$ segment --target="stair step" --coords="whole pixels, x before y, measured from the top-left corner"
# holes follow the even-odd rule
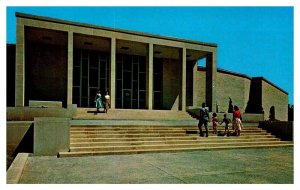
[[[217,142],[209,143],[200,143],[196,144],[192,143],[186,144],[173,144],[175,145],[169,144],[149,145],[145,145],[119,146],[104,146],[106,147],[100,146],[96,146],[90,147],[92,146],[86,147],[72,147],[69,152],[99,151],[118,150],[116,151],[123,150],[135,150],[156,149],[162,149],[181,148],[202,147],[207,147],[228,146],[243,146],[267,144],[290,144],[290,142],[278,141],[269,141],[267,142],[238,142],[240,143],[232,142],[225,142],[227,143],[222,142],[216,143]]]
[[[69,128],[72,130],[96,130],[100,129],[107,130],[111,129],[116,130],[120,130],[139,129],[153,129],[157,130],[162,129],[183,129],[187,130],[189,129],[194,130],[198,130],[198,127],[196,126],[139,126],[141,125],[137,126],[107,126],[89,125],[83,125],[85,126],[79,125],[74,125]],[[244,129],[262,129],[255,126],[245,126]],[[220,129],[224,129],[226,127],[222,126],[217,127]],[[210,129],[213,126],[209,126]],[[228,127],[231,128],[231,126]]]
[[[148,141],[167,140],[187,140],[187,139],[191,140],[195,140],[199,139],[199,136],[197,135],[185,135],[187,136],[183,136],[163,137],[125,137],[121,138],[111,137],[104,136],[106,137],[87,138],[83,137],[79,138],[71,138],[71,142],[102,142],[125,141]],[[242,135],[238,137],[240,139],[250,139],[269,138],[273,138],[276,136],[272,135],[248,135],[250,136],[244,135]],[[236,136],[225,137],[215,136],[209,136],[208,138],[204,137],[200,139],[205,139],[209,140],[209,139],[213,140],[223,138],[237,138]]]
[[[198,132],[200,130],[197,128],[188,128],[184,129],[180,128],[163,128],[159,129],[143,128],[127,128],[119,129],[121,128],[111,129],[103,128],[99,127],[98,129],[87,129],[89,128],[83,129],[70,129],[71,133],[75,133],[86,132],[86,133],[91,132],[133,132],[131,133],[138,132],[147,132],[152,131],[163,132],[167,131],[176,132],[174,131],[179,132],[194,131]],[[246,128],[241,131],[264,131],[264,130],[257,128]],[[224,132],[226,130],[223,128],[219,128],[218,131],[220,131]],[[212,131],[214,130],[210,128],[207,130]]]
[[[143,141],[120,141],[104,142],[98,141],[100,142],[89,142],[91,141],[83,142],[77,142],[71,143],[71,148],[75,147],[102,146],[113,146],[132,145],[147,145],[166,144],[184,144],[188,143],[193,144],[205,143],[214,142],[225,142],[223,143],[232,142],[254,142],[258,141],[262,142],[275,141],[280,141],[280,139],[276,138],[269,138],[251,139],[231,138],[227,138],[221,139],[223,138],[217,139],[206,139],[200,138],[196,140],[171,140]]]
[[[71,138],[71,142],[83,142],[87,141],[94,142],[100,142],[117,141],[148,141],[165,140],[176,140],[185,139],[196,140],[200,137],[196,136],[176,136],[174,137],[143,137],[121,138],[102,137],[94,138]]]
[[[251,148],[271,148],[287,146],[293,146],[293,143],[289,143],[287,144],[268,144],[254,145],[256,146],[250,145],[245,145],[229,146],[209,147],[196,147],[182,148],[162,149],[155,149],[141,150],[113,151],[95,151],[75,152],[59,152],[58,157],[74,157],[87,156],[106,155],[112,155],[131,154],[151,153],[166,152],[171,152],[186,151],[205,150],[217,150],[224,149]]]

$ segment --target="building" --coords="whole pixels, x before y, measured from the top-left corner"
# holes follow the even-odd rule
[[[276,119],[287,120],[288,112],[288,94],[278,87],[262,77],[252,78],[243,74],[217,69],[217,44],[175,38],[85,24],[43,17],[20,13],[16,13],[17,21],[17,35],[16,46],[8,46],[8,53],[13,51],[8,58],[8,76],[15,76],[15,78],[8,78],[8,84],[15,84],[7,86],[8,98],[8,106],[19,108],[30,106],[30,100],[62,102],[62,106],[67,108],[75,104],[79,107],[94,107],[94,99],[97,89],[101,89],[102,95],[108,88],[111,96],[111,108],[126,109],[150,109],[178,110],[185,111],[192,107],[198,107],[205,101],[211,112],[227,112],[228,106],[228,97],[232,98],[234,104],[238,105],[243,112],[250,113],[264,113],[264,118],[268,120],[270,111],[274,114]],[[197,62],[201,59],[206,59],[206,67],[198,67]],[[15,54],[15,66],[11,65],[14,59]]]

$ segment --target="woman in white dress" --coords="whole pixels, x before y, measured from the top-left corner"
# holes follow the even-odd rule
[[[105,99],[104,110],[106,114],[110,106],[110,97],[108,89],[106,92],[105,98],[104,96]]]

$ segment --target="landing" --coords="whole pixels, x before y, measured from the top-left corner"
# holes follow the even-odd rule
[[[103,114],[102,109],[100,113],[95,113],[96,109],[94,108],[79,108],[78,107],[76,115],[72,118],[78,120],[147,120],[180,121],[195,121],[195,119],[190,116],[187,112],[180,111],[164,110],[146,110],[124,109],[112,109],[107,112],[109,113],[104,113]]]

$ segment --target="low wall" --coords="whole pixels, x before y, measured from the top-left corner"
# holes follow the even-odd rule
[[[259,123],[259,127],[266,130],[271,133],[277,137],[283,139],[281,140],[293,141],[293,122],[286,121],[262,121],[260,122]]]
[[[56,108],[62,108],[62,102],[60,101],[43,101],[33,100],[29,100],[29,107],[33,107],[46,108],[51,108],[49,107]]]
[[[23,171],[28,159],[29,154],[27,153],[19,153],[16,158],[13,162],[11,166],[9,168],[6,174],[6,180],[7,184],[17,184],[19,181],[21,177]]]
[[[50,118],[40,117],[38,118],[34,118],[34,134],[33,151],[34,155],[39,156],[55,156],[61,151],[69,151],[70,147],[70,119],[68,118]]]
[[[35,116],[36,117],[56,117],[69,118],[73,117],[76,113],[77,109],[77,104],[72,104],[74,105],[70,105],[68,108],[43,108],[23,107],[7,107],[6,112],[7,121],[33,121]]]

